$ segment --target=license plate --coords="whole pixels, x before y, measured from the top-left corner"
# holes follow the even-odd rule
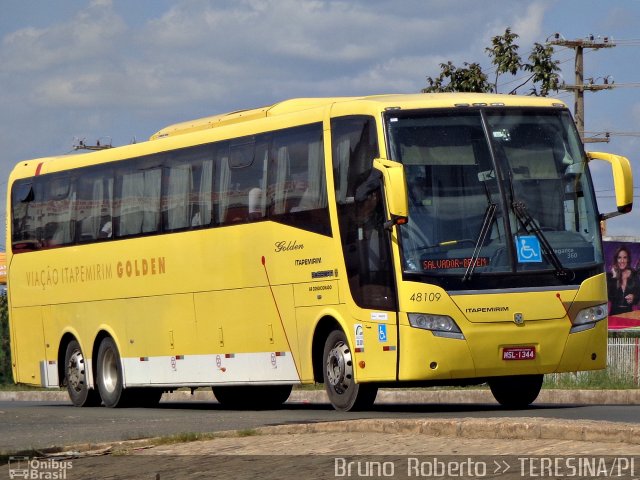
[[[507,347],[503,348],[502,355],[502,360],[532,360],[536,358],[536,350],[534,346],[525,346],[523,347]]]

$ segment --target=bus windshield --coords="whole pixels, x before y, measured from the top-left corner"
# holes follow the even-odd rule
[[[566,284],[574,282],[576,269],[589,268],[602,262],[597,216],[592,186],[580,140],[568,110],[561,109],[488,107],[451,111],[395,111],[387,114],[386,123],[391,159],[404,163],[407,182],[410,222],[400,227],[402,264],[405,274],[459,277],[463,282],[484,274],[514,274],[522,272],[553,272]]]

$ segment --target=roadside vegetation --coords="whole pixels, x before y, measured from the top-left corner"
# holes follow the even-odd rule
[[[637,384],[637,380],[630,375],[623,375],[612,372],[608,369],[599,371],[555,374],[545,375],[543,389],[600,389],[604,390],[609,389],[613,390],[626,389],[635,389],[640,388]]]
[[[9,337],[7,298],[6,294],[1,294],[0,297],[0,385],[13,384],[10,352]]]

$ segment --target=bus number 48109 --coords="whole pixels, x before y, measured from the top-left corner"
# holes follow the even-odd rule
[[[410,298],[411,301],[420,302],[438,302],[441,298],[441,294],[437,292],[423,292],[425,293],[419,292],[421,293],[414,293]]]

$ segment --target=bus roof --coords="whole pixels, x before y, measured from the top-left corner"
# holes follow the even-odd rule
[[[552,107],[567,107],[564,103],[556,99],[545,97],[469,93],[438,93],[428,94],[419,93],[415,94],[396,94],[350,97],[300,98],[287,100],[259,108],[226,113],[174,124],[166,127],[151,136],[150,141],[77,155],[63,155],[22,161],[13,168],[12,179],[64,170],[82,165],[94,164],[159,152],[156,140],[192,133],[202,133],[218,127],[237,126],[269,117],[275,117],[321,109],[331,108],[331,116],[358,115],[374,115],[385,110],[396,109],[463,108],[467,106],[490,105]],[[162,146],[166,149],[174,148],[188,142],[180,141],[176,144]],[[201,143],[205,141],[201,138],[195,143]]]
[[[376,109],[381,110],[388,108],[439,108],[487,105],[526,106],[548,106],[567,107],[564,103],[556,99],[544,97],[469,93],[435,93],[431,94],[397,94],[354,97],[297,98],[254,109],[236,111],[173,124],[162,129],[151,136],[150,141],[171,136],[184,134],[252,120],[265,117],[297,112],[309,109],[341,103],[355,103],[377,105]]]

